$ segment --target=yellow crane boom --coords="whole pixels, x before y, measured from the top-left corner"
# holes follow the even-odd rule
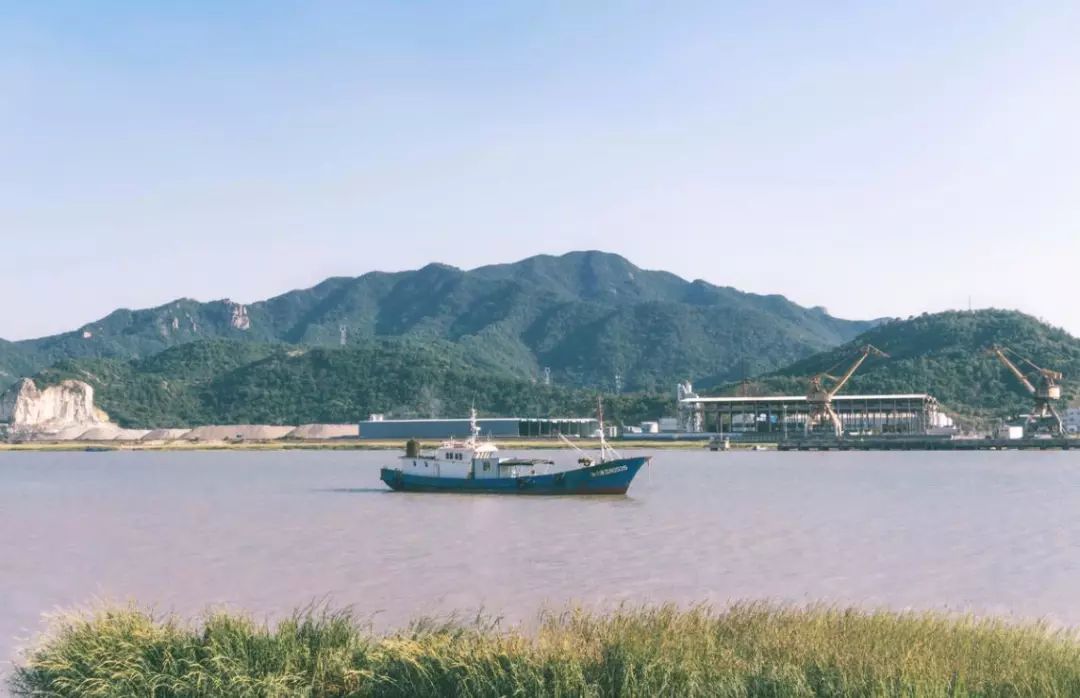
[[[1008,369],[1034,398],[1034,405],[1025,424],[1025,433],[1030,436],[1038,432],[1040,428],[1046,427],[1051,434],[1059,436],[1064,433],[1063,422],[1053,403],[1061,398],[1061,386],[1057,383],[1064,378],[1061,372],[1040,367],[1029,359],[1020,356],[1006,347],[995,345],[988,349],[988,353],[997,357]],[[1006,352],[1016,355],[1019,361],[1029,366],[1037,377],[1037,385],[1007,356]]]
[[[805,428],[808,433],[812,427],[824,422],[831,422],[833,426],[836,437],[841,437],[843,433],[843,428],[839,417],[832,405],[833,398],[846,384],[858,369],[867,359],[871,354],[888,358],[888,354],[867,343],[859,350],[860,354],[841,377],[837,378],[826,372],[815,375],[811,378],[808,392],[806,397],[809,409],[808,417]],[[831,388],[826,388],[824,382],[826,378],[835,382]]]
[[[884,358],[888,358],[888,354],[869,344],[867,344],[862,347],[860,356],[849,368],[842,377],[839,378],[833,388],[829,391],[830,397],[835,396],[838,391],[845,385],[852,376],[871,354]]]
[[[1031,394],[1036,394],[1036,387],[1030,382],[1026,376],[1006,355],[1003,347],[996,345],[990,348],[989,352],[997,357],[1003,365],[1005,365],[1021,383]]]

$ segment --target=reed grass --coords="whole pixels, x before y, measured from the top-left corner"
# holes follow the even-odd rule
[[[753,603],[722,609],[673,607],[625,608],[604,614],[575,610],[544,614],[529,633],[478,620],[470,623],[421,621],[390,634],[377,634],[348,612],[308,608],[272,626],[242,615],[216,612],[193,624],[131,607],[109,608],[59,618],[16,667],[8,686],[15,696],[193,696],[415,696],[420,697],[553,696],[703,696],[734,697],[985,696],[989,697],[1080,696],[1080,642],[1074,634],[1028,625],[929,614],[874,612],[818,607],[800,609]]]

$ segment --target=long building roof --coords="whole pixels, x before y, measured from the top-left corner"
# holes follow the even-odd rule
[[[596,422],[597,418],[564,417],[540,418],[536,417],[478,417],[477,422],[556,422],[581,423]],[[470,421],[468,417],[460,418],[430,418],[408,419],[389,419],[367,420],[360,423],[364,424],[389,423],[399,424],[404,423],[466,423]]]
[[[741,397],[735,396],[683,398],[680,402],[686,404],[764,403],[789,402],[801,402],[805,403],[807,399],[805,395],[797,396],[761,396]],[[913,393],[911,394],[879,394],[857,395],[837,395],[833,397],[833,401],[884,400],[919,400],[932,399],[931,395],[924,393]]]

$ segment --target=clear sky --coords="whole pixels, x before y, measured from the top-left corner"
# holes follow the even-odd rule
[[[979,306],[1017,307],[1080,335],[1080,5],[1076,2],[671,2],[133,2],[6,2],[0,22],[0,337],[19,339],[74,328],[119,307],[146,307],[183,296],[253,301],[335,275],[413,268],[434,260],[465,267],[581,248],[618,252],[640,265],[826,307],[835,315],[862,318]]]

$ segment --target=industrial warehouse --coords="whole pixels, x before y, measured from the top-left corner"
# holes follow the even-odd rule
[[[644,439],[682,434],[703,437],[718,434],[745,440],[775,441],[787,437],[802,436],[812,422],[812,406],[805,396],[725,397],[699,397],[680,393],[677,419],[669,418],[622,428],[619,435],[637,439]],[[847,435],[915,435],[949,431],[953,422],[939,407],[937,400],[929,394],[906,394],[902,395],[861,395],[835,396],[832,403],[843,433]],[[573,438],[593,437],[599,428],[599,421],[593,418],[540,418],[508,417],[478,419],[482,434],[496,438],[538,438],[562,436]],[[469,431],[469,419],[386,419],[373,414],[371,419],[359,423],[359,438],[368,440],[423,439],[447,439],[466,436]]]
[[[806,396],[766,396],[762,397],[685,397],[679,400],[680,412],[685,416],[679,421],[692,431],[701,431],[769,440],[801,435],[812,428],[813,406]],[[848,435],[905,435],[926,434],[952,428],[952,420],[940,410],[937,400],[929,394],[902,394],[898,395],[849,395],[832,397],[832,405],[838,418],[841,432]]]
[[[502,438],[554,437],[558,435],[569,437],[592,437],[600,426],[598,420],[593,418],[538,418],[508,417],[504,418],[481,418],[477,421],[483,435]],[[380,415],[372,415],[370,419],[359,424],[359,435],[361,439],[383,440],[415,438],[420,439],[447,439],[468,436],[470,427],[470,419],[385,419]]]
[[[696,394],[689,383],[680,384],[676,393],[680,427],[691,432],[709,432],[748,439],[775,440],[809,435],[813,433],[831,435],[838,439],[844,436],[928,435],[952,429],[952,420],[940,411],[937,399],[926,393],[862,395],[838,395],[840,391],[863,363],[871,356],[889,357],[871,344],[860,347],[857,356],[840,378],[823,373],[810,377],[808,392],[804,395],[776,396],[701,397]]]

